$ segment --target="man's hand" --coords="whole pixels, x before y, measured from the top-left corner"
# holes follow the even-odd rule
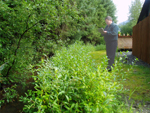
[[[108,31],[103,31],[104,34],[108,33],[106,32]]]

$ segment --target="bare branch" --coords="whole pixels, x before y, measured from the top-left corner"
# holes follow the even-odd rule
[[[19,49],[21,40],[25,34],[26,33],[36,25],[41,21],[41,20],[37,22],[29,28],[25,30],[21,36],[20,37],[18,42],[17,47],[15,51],[14,56],[16,57],[17,55],[17,50]],[[11,66],[9,68],[7,72],[6,76],[7,78],[9,74],[11,69],[12,69],[12,67],[14,64],[16,59],[17,58],[14,58],[14,59]],[[43,18],[42,20],[44,20]]]

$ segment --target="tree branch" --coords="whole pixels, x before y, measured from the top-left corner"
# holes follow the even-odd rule
[[[25,34],[26,33],[36,25],[41,21],[45,19],[43,19],[37,22],[29,28],[25,30],[21,36],[20,37],[18,42],[17,47],[15,51],[14,56],[16,57],[17,55],[17,51],[20,47],[20,44],[21,40]],[[7,72],[6,76],[7,78],[9,74],[11,69],[12,69],[12,67],[14,64],[16,59],[17,58],[14,58],[14,59],[11,66],[9,68]]]

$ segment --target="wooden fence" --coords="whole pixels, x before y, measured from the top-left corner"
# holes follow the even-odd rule
[[[138,23],[138,24],[133,27],[133,34],[132,39],[133,37],[132,46],[132,54],[138,58],[150,64],[150,16],[147,17],[143,20]]]

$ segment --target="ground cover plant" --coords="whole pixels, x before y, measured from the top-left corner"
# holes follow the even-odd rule
[[[110,112],[115,113],[122,111],[126,112],[125,105],[119,100],[120,96],[117,93],[122,92],[123,86],[118,83],[117,78],[115,72],[119,72],[118,68],[120,64],[116,65],[116,67],[112,73],[109,73],[105,68],[107,64],[107,58],[105,57],[103,58],[101,63],[96,65],[96,64],[91,55],[93,50],[95,50],[93,46],[89,45],[83,45],[80,43],[76,43],[66,48],[62,48],[61,50],[57,51],[55,55],[50,59],[45,61],[41,61],[41,65],[39,69],[37,69],[38,73],[38,76],[33,76],[35,80],[35,87],[36,91],[29,90],[25,97],[20,97],[21,101],[25,103],[24,112],[31,113],[33,112],[38,113],[43,113],[56,112],[61,113],[78,112],[85,113],[83,112],[106,113]],[[121,73],[124,74],[126,73]]]

